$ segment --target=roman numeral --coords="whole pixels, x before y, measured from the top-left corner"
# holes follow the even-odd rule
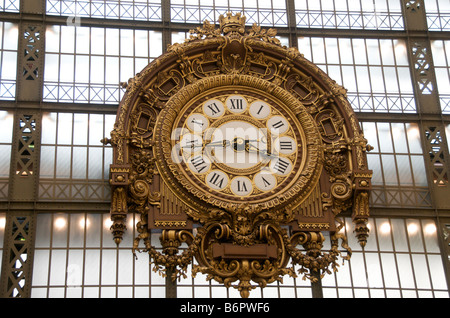
[[[243,100],[241,99],[230,99],[231,104],[230,109],[234,109],[241,110],[243,109]]]
[[[248,192],[247,186],[245,182],[243,181],[237,180],[237,184],[238,192]]]
[[[281,120],[277,122],[272,125],[273,128],[277,129],[285,125],[283,122],[283,120],[282,122]]]
[[[263,106],[262,104],[257,113],[258,116],[264,107],[264,104]]]
[[[185,148],[189,148],[193,149],[201,145],[197,145],[197,140],[191,139],[193,140],[186,140],[186,142],[185,142],[186,144],[182,147]]]
[[[271,185],[271,183],[267,181],[264,177],[261,177],[263,181],[265,187],[267,187]]]
[[[193,166],[194,166],[198,173],[199,173],[205,169],[206,169],[207,165],[202,156],[198,155],[200,156],[198,156],[191,158],[191,162]]]
[[[292,141],[280,141],[280,150],[292,150],[293,148]]]
[[[211,110],[212,113],[212,116],[214,116],[221,111],[219,107],[218,107],[216,103],[213,103],[206,106]]]
[[[204,124],[203,122],[199,121],[198,122],[195,118],[193,119],[192,119],[191,123],[196,124],[202,127]]]
[[[224,179],[224,177],[222,177],[218,174],[214,172],[213,173],[213,174],[209,180],[209,182],[213,184],[217,187],[222,188]]]
[[[284,174],[289,166],[289,162],[285,161],[280,158],[279,158],[277,162],[274,166],[274,168],[275,170]]]

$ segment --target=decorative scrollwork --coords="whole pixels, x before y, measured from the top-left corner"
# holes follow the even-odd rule
[[[295,48],[287,48],[281,45],[274,29],[265,30],[255,24],[246,31],[244,15],[230,13],[220,17],[219,28],[207,21],[191,32],[191,36],[184,43],[171,45],[165,54],[151,63],[127,83],[123,84],[127,91],[120,105],[114,129],[109,140],[114,149],[114,162],[111,168],[112,199],[111,204],[112,232],[117,245],[121,240],[125,231],[128,211],[134,211],[141,217],[136,226],[137,235],[133,243],[133,254],[140,252],[148,253],[155,270],[164,276],[171,274],[173,280],[185,277],[194,257],[199,265],[192,265],[192,274],[204,273],[208,280],[214,280],[239,291],[242,297],[248,297],[252,290],[283,279],[286,274],[294,278],[299,274],[313,282],[339,268],[338,257],[348,261],[352,253],[343,230],[344,222],[336,216],[352,207],[356,236],[363,247],[368,237],[369,198],[371,171],[367,169],[366,151],[371,150],[361,131],[352,108],[346,99],[346,91],[316,66],[310,62]],[[297,137],[304,141],[296,154],[302,158],[287,179],[285,189],[260,194],[252,201],[232,197],[231,191],[220,194],[209,192],[186,177],[186,170],[172,161],[173,149],[172,137],[180,119],[194,103],[200,105],[225,88],[229,91],[247,91],[252,98],[258,94],[278,105],[274,108],[283,109],[299,127]],[[151,244],[152,229],[160,231],[161,250]],[[325,231],[330,232],[330,251],[324,251]]]

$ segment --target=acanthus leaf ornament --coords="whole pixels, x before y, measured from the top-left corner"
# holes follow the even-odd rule
[[[192,274],[204,274],[228,287],[236,288],[245,299],[253,289],[281,280],[284,275],[296,276],[293,266],[298,265],[298,273],[312,280],[338,269],[338,257],[350,258],[351,250],[342,231],[344,224],[338,215],[352,208],[357,238],[363,247],[368,235],[369,200],[371,171],[367,169],[366,152],[369,148],[345,95],[345,90],[309,61],[297,49],[281,46],[274,29],[265,30],[255,24],[246,31],[244,15],[229,13],[219,18],[219,28],[207,21],[195,30],[184,43],[171,45],[166,53],[151,63],[126,84],[127,90],[118,110],[116,123],[110,139],[115,153],[111,173],[112,198],[111,207],[112,228],[116,242],[120,242],[126,227],[127,214],[133,212],[141,216],[135,228],[138,234],[133,243],[133,254],[147,251],[156,270],[175,279],[185,278],[193,257],[199,264],[192,266]],[[151,233],[160,232],[161,250],[151,244]],[[324,252],[325,237],[330,237],[331,249]],[[188,245],[180,252],[181,243]]]

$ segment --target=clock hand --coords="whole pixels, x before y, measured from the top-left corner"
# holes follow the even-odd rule
[[[219,146],[226,147],[230,145],[230,141],[226,140],[221,140],[223,141],[217,141],[208,143],[202,146],[205,147],[210,147]]]
[[[259,153],[264,156],[269,157],[278,157],[273,155],[265,149],[263,150],[261,150],[255,146],[249,143],[247,143],[245,148],[247,152],[255,152]]]

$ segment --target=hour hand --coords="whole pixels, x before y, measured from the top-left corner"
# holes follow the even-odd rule
[[[260,154],[265,157],[276,157],[270,153],[266,150],[268,149],[260,149],[257,147],[249,143],[247,143],[246,146],[246,151],[249,152],[256,152]]]
[[[202,146],[205,147],[214,147],[221,146],[225,148],[226,147],[230,145],[230,142],[227,140],[219,140],[221,141],[216,141],[207,143]]]

